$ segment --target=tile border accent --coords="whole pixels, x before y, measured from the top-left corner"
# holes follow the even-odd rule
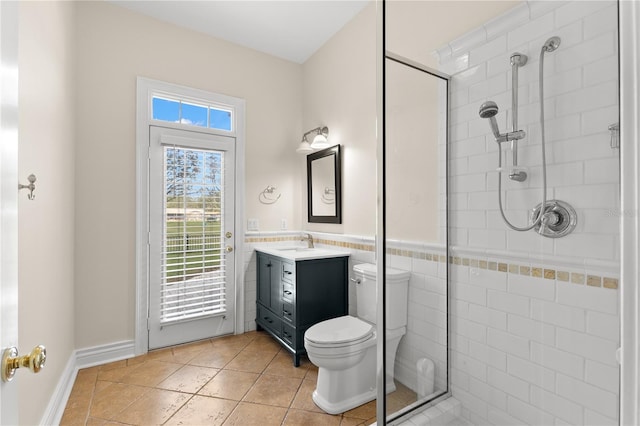
[[[553,265],[547,261],[527,261],[521,257],[506,253],[474,253],[470,250],[462,250],[452,247],[449,255],[448,264],[489,270],[507,274],[527,276],[544,280],[554,280],[558,282],[568,282],[579,285],[617,290],[619,286],[619,279],[616,273],[596,272],[592,269],[583,268],[576,262],[561,261]],[[386,251],[387,255],[441,263],[448,262],[444,246],[436,244],[423,244],[390,240]],[[375,245],[371,238],[366,238],[341,235],[311,233],[319,236],[314,239],[317,244],[370,252],[375,252]],[[289,241],[298,242],[301,232],[285,235],[276,232],[267,234],[253,235],[248,235],[244,238],[246,243],[271,243]],[[599,269],[604,270],[612,270],[612,265],[606,262],[602,262]]]

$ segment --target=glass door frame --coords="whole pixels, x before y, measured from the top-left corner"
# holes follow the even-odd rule
[[[386,278],[387,263],[386,258],[387,249],[386,238],[386,134],[385,94],[386,88],[386,60],[390,60],[443,80],[446,85],[446,95],[444,107],[446,111],[445,128],[445,148],[444,175],[448,177],[449,133],[450,76],[446,74],[386,50],[385,33],[385,12],[386,0],[376,0],[376,131],[377,185],[376,238],[377,292],[377,335],[383,337],[377,340],[377,353],[376,376],[377,395],[376,416],[378,425],[385,425],[389,422],[394,422],[402,418],[408,418],[416,412],[447,398],[451,395],[449,371],[450,360],[449,347],[449,312],[450,308],[449,291],[449,216],[448,202],[449,184],[448,178],[444,188],[446,225],[444,238],[447,276],[446,294],[447,306],[447,322],[446,326],[447,344],[447,386],[446,391],[433,399],[418,403],[408,409],[388,415],[386,400]]]

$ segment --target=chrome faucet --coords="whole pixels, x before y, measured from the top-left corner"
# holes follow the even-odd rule
[[[312,236],[308,233],[306,233],[305,236],[302,236],[300,241],[304,241],[307,240],[308,242],[308,248],[314,248],[314,241]]]

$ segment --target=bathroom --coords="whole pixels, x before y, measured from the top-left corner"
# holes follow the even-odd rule
[[[614,352],[620,345],[618,324],[625,299],[621,260],[631,253],[618,229],[620,221],[632,220],[633,185],[617,167],[620,149],[612,148],[610,126],[618,121],[616,54],[633,27],[623,19],[620,46],[616,34],[618,8],[633,7],[627,2],[471,2],[460,8],[459,2],[391,2],[387,4],[386,50],[451,76],[448,127],[438,129],[449,136],[448,171],[444,169],[445,150],[439,149],[437,182],[423,186],[420,155],[414,155],[416,174],[393,174],[397,154],[426,148],[389,144],[388,195],[387,266],[413,271],[410,295],[448,297],[444,324],[440,312],[434,322],[409,317],[422,330],[431,330],[450,352],[436,362],[438,389],[454,396],[459,416],[473,424],[616,424],[634,400],[632,385],[620,381]],[[332,39],[301,65],[167,24],[109,3],[51,3],[20,5],[20,183],[33,171],[38,177],[35,201],[19,193],[19,350],[44,342],[50,353],[41,376],[18,373],[20,423],[56,423],[74,368],[136,354],[137,321],[135,96],[137,75],[243,98],[247,103],[244,187],[244,218],[235,229],[246,231],[239,244],[243,266],[237,278],[244,282],[242,326],[246,332],[255,328],[254,247],[292,243],[302,231],[311,233],[319,246],[351,250],[351,263],[375,262],[380,223],[376,218],[379,174],[376,135],[376,64],[379,59],[376,6],[370,3]],[[536,109],[539,48],[553,34],[562,38],[561,46],[546,58],[547,135],[549,197],[569,201],[578,212],[578,223],[572,235],[554,240],[529,232],[508,231],[497,210],[497,149],[488,122],[477,114],[482,102],[497,102],[499,131],[510,130],[510,57],[516,50],[529,56],[529,64],[520,69],[520,122],[532,139],[540,135]],[[329,126],[329,141],[342,147],[342,224],[319,224],[306,222],[306,163],[295,151],[303,133],[320,125]],[[527,221],[527,211],[540,202],[540,143],[521,142],[520,157],[534,183],[505,183],[507,216],[518,225]],[[420,337],[409,330],[399,349],[396,376],[410,388],[411,369],[425,355],[408,350]],[[438,206],[429,218],[413,214],[417,209],[393,209],[404,202],[432,208],[434,187]],[[282,195],[275,204],[261,204],[259,194],[270,184]],[[436,83],[434,106],[441,113],[442,83]],[[433,254],[448,249],[451,262],[433,262]],[[593,59],[582,65],[568,63],[584,55]],[[533,316],[526,318],[517,313],[526,304]],[[246,229],[249,218],[258,220],[256,231]],[[511,11],[515,15],[501,22],[497,17]],[[590,88],[583,98],[578,87]]]

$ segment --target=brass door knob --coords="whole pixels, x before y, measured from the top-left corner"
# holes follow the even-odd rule
[[[229,246],[226,246],[226,252],[230,253],[231,252],[233,251],[233,247]]]
[[[19,357],[17,348],[11,347],[4,350],[2,357],[1,377],[3,382],[8,382],[12,380],[17,369],[24,366],[34,373],[38,373],[44,366],[46,361],[46,348],[42,345],[38,345],[27,355]]]

